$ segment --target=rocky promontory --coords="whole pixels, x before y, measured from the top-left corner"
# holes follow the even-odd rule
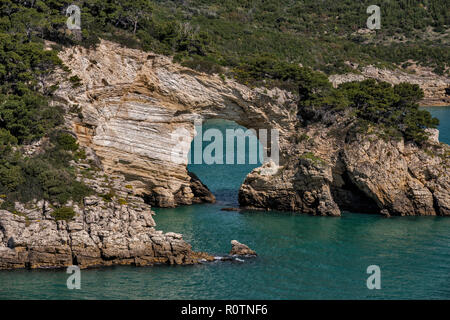
[[[339,216],[343,210],[401,216],[414,215],[450,215],[450,147],[446,144],[435,141],[437,130],[431,136],[425,146],[420,147],[403,139],[388,139],[381,137],[377,131],[366,133],[355,132],[353,120],[349,117],[342,117],[326,112],[321,116],[329,121],[321,121],[299,126],[296,133],[292,135],[291,148],[285,153],[284,162],[279,166],[273,163],[266,163],[260,168],[256,168],[248,175],[239,192],[239,201],[242,206],[253,209],[272,209],[301,212],[316,215]]]
[[[134,196],[132,188],[125,180],[123,176],[117,175],[106,177],[102,171],[97,171],[88,178],[79,176],[96,191],[96,195],[86,197],[82,204],[68,202],[65,208],[75,216],[62,219],[54,216],[55,210],[52,204],[44,200],[31,202],[24,205],[16,203],[16,213],[0,209],[0,269],[34,268],[59,268],[75,265],[84,268],[96,266],[127,265],[143,266],[157,264],[193,264],[203,261],[211,261],[215,259],[206,253],[194,252],[189,244],[183,240],[182,235],[172,232],[165,233],[155,229],[154,213],[141,197]]]
[[[208,75],[173,63],[169,57],[123,47],[108,41],[103,41],[94,49],[75,47],[67,48],[58,55],[81,81],[79,86],[75,87],[63,77],[64,72],[56,73],[48,83],[58,83],[58,88],[54,93],[55,104],[64,104],[68,110],[76,108],[79,112],[73,114],[68,121],[80,144],[92,150],[103,170],[108,174],[121,173],[134,186],[136,193],[144,196],[151,205],[159,207],[169,207],[214,201],[214,196],[187,169],[187,156],[195,131],[194,122],[219,118],[234,121],[248,128],[277,128],[283,131],[294,130],[295,115],[289,113],[289,106],[296,103],[292,93],[281,90],[252,89],[229,79],[223,79],[217,75]]]

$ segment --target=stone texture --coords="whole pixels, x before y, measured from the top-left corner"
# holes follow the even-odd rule
[[[352,132],[351,116],[305,109],[298,110],[296,98],[290,93],[279,89],[249,88],[232,80],[197,72],[174,63],[167,57],[125,48],[103,40],[95,50],[73,47],[61,52],[60,57],[82,80],[83,86],[73,89],[69,82],[60,79],[60,87],[55,93],[55,99],[68,105],[77,104],[82,109],[83,119],[70,118],[73,129],[82,145],[88,148],[108,175],[121,174],[131,183],[133,195],[145,195],[148,202],[155,206],[168,207],[214,200],[198,179],[189,174],[186,168],[188,151],[195,132],[194,121],[218,118],[234,121],[250,129],[279,129],[280,160],[278,164],[269,162],[249,174],[239,192],[240,206],[256,209],[272,209],[294,211],[318,215],[339,216],[343,210],[377,213],[383,212],[392,215],[448,215],[450,206],[448,161],[449,157],[448,146],[437,142],[438,135],[435,131],[425,149],[401,141],[385,141],[374,134],[358,135]],[[440,97],[448,81],[422,71],[415,76],[368,67],[362,72],[365,78],[372,77],[393,83],[405,81],[413,82],[439,89],[424,89],[427,97]],[[347,81],[345,77],[333,79],[335,84]]]
[[[83,268],[95,266],[119,264],[150,265],[155,263],[188,264],[198,263],[195,253],[191,250],[191,246],[183,240],[181,234],[169,233],[165,234],[154,229],[155,224],[151,216],[152,212],[146,205],[142,204],[135,208],[111,202],[107,203],[100,198],[93,196],[89,200],[96,199],[96,204],[87,205],[82,209],[76,207],[78,212],[74,220],[69,222],[50,219],[34,212],[33,219],[29,219],[28,215],[19,216],[3,210],[0,211],[0,228],[2,232],[2,238],[0,244],[0,269],[19,268],[52,268],[65,267],[75,264]]]
[[[379,213],[386,216],[393,215],[437,215],[448,216],[450,199],[450,178],[448,169],[450,165],[450,146],[436,142],[436,134],[421,148],[412,143],[406,143],[401,139],[384,140],[375,133],[364,134],[356,133],[350,118],[336,114],[321,114],[322,119],[328,119],[333,121],[307,122],[306,117],[311,115],[306,111],[300,110],[299,117],[305,122],[292,137],[291,150],[284,156],[285,164],[269,174],[263,167],[255,169],[248,175],[239,192],[239,200],[242,206],[253,209],[257,208],[295,211],[317,215],[340,216],[342,209],[357,212]],[[297,139],[298,136],[307,137],[306,139]]]
[[[251,249],[246,245],[241,243],[236,240],[232,240],[231,242],[232,248],[230,252],[230,255],[247,256],[255,256],[257,255],[256,252]]]
[[[102,41],[95,50],[76,47],[69,48],[60,53],[60,59],[82,80],[83,86],[74,88],[56,72],[54,82],[59,82],[59,88],[54,94],[56,103],[80,106],[84,119],[75,118],[71,119],[73,130],[82,145],[91,149],[96,155],[106,173],[121,173],[129,180],[137,180],[141,182],[135,191],[140,194],[145,194],[153,206],[170,207],[214,200],[214,196],[201,186],[201,182],[190,175],[186,168],[188,161],[187,156],[194,133],[194,119],[205,120],[213,118],[232,120],[249,128],[279,128],[283,130],[292,129],[295,117],[287,108],[296,102],[292,94],[278,89],[268,90],[258,89],[254,90],[230,80],[223,81],[218,75],[210,76],[175,64],[167,57],[121,47],[108,41]]]
[[[112,194],[108,199],[103,196],[93,195],[85,198],[82,206],[70,202],[66,204],[75,211],[75,218],[69,221],[56,221],[50,214],[53,210],[46,201],[34,201],[25,205],[16,202],[16,208],[20,215],[0,209],[0,269],[29,268],[59,268],[75,265],[85,268],[93,266],[114,265],[151,265],[156,263],[179,264],[193,264],[202,261],[210,261],[215,259],[206,253],[193,252],[189,244],[184,241],[181,234],[172,232],[164,233],[155,229],[156,224],[153,218],[154,213],[142,198],[135,196],[123,176],[117,175],[108,177],[100,170],[91,170],[89,177],[83,176],[82,171],[88,164],[72,163],[78,173],[78,179],[82,180],[97,192]]]

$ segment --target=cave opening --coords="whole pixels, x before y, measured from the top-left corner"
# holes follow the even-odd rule
[[[262,165],[264,157],[263,150],[263,146],[259,140],[255,131],[242,126],[233,121],[218,119],[210,119],[202,123],[201,133],[198,129],[196,135],[191,143],[190,150],[188,154],[188,164],[187,169],[190,173],[194,173],[209,189],[215,196],[217,202],[223,205],[234,206],[238,206],[238,192],[247,175],[254,169]]]
[[[331,187],[331,192],[334,200],[339,207],[339,209],[345,211],[362,213],[373,214],[379,214],[379,208],[375,201],[369,197],[354,184],[346,171],[340,175],[340,177],[344,183],[344,184],[338,187],[332,184]]]

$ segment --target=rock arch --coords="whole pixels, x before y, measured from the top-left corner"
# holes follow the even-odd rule
[[[239,193],[240,204],[249,207],[280,209],[314,214],[339,216],[343,208],[358,210],[353,204],[360,199],[369,202],[369,211],[399,215],[450,215],[450,195],[448,146],[429,141],[435,153],[430,155],[416,145],[402,141],[384,141],[374,134],[350,134],[351,119],[342,114],[322,114],[324,120],[302,125],[295,97],[288,92],[279,89],[249,88],[232,80],[197,72],[173,63],[170,58],[123,47],[103,40],[94,51],[74,46],[60,53],[60,57],[82,81],[82,86],[74,89],[60,72],[54,74],[61,87],[55,92],[55,100],[64,102],[67,106],[77,105],[82,109],[83,120],[76,116],[68,119],[81,144],[89,149],[107,173],[122,173],[133,184],[135,193],[147,195],[153,205],[167,207],[194,203],[202,200],[194,190],[202,184],[189,175],[184,162],[173,161],[171,156],[178,141],[172,139],[171,133],[182,128],[193,138],[195,120],[219,118],[233,121],[249,129],[277,129],[280,137],[280,169],[267,164],[249,174]]]

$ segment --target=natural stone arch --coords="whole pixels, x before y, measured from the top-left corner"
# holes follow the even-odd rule
[[[206,75],[175,64],[169,58],[123,47],[103,40],[94,51],[74,46],[60,53],[61,58],[84,83],[81,87],[73,88],[62,72],[53,73],[54,82],[60,85],[54,96],[56,103],[64,103],[68,106],[77,105],[82,108],[83,119],[67,118],[82,145],[88,148],[107,173],[120,172],[133,184],[133,193],[151,195],[154,204],[160,206],[173,206],[192,203],[197,200],[192,190],[192,181],[184,165],[170,161],[172,143],[169,133],[178,128],[193,130],[193,119],[197,116],[203,118],[220,117],[234,121],[248,128],[279,129],[281,168],[257,168],[248,176],[241,189],[240,204],[248,207],[267,208],[323,215],[341,215],[341,210],[335,200],[343,190],[350,194],[349,209],[354,209],[354,189],[361,191],[376,204],[376,210],[383,214],[408,215],[450,215],[450,196],[448,168],[448,147],[429,140],[439,157],[431,157],[422,149],[411,143],[384,142],[375,135],[348,135],[349,116],[322,109],[322,120],[312,123],[302,122],[302,110],[298,110],[295,96],[281,89],[250,88],[229,79],[222,80],[218,75]],[[346,190],[345,176],[352,183]],[[301,142],[306,135],[308,140]]]
[[[177,147],[170,134],[179,129],[184,129],[194,137],[194,119],[205,121],[209,119],[220,118],[233,121],[244,127],[255,130],[264,129],[278,129],[280,134],[280,153],[287,144],[287,132],[294,129],[296,114],[296,105],[294,95],[279,89],[268,90],[263,88],[251,89],[232,80],[223,80],[217,75],[206,75],[175,64],[167,57],[150,54],[137,50],[122,48],[118,45],[104,40],[95,50],[76,48],[70,48],[60,54],[61,59],[80,77],[84,86],[78,90],[62,86],[56,93],[60,98],[71,97],[65,101],[81,106],[83,119],[75,119],[73,126],[81,144],[91,149],[107,173],[117,172],[124,174],[133,186],[133,190],[139,194],[146,194],[154,206],[169,207],[198,202],[192,188],[192,179],[189,175],[185,163],[175,163],[171,158],[171,153]]]

